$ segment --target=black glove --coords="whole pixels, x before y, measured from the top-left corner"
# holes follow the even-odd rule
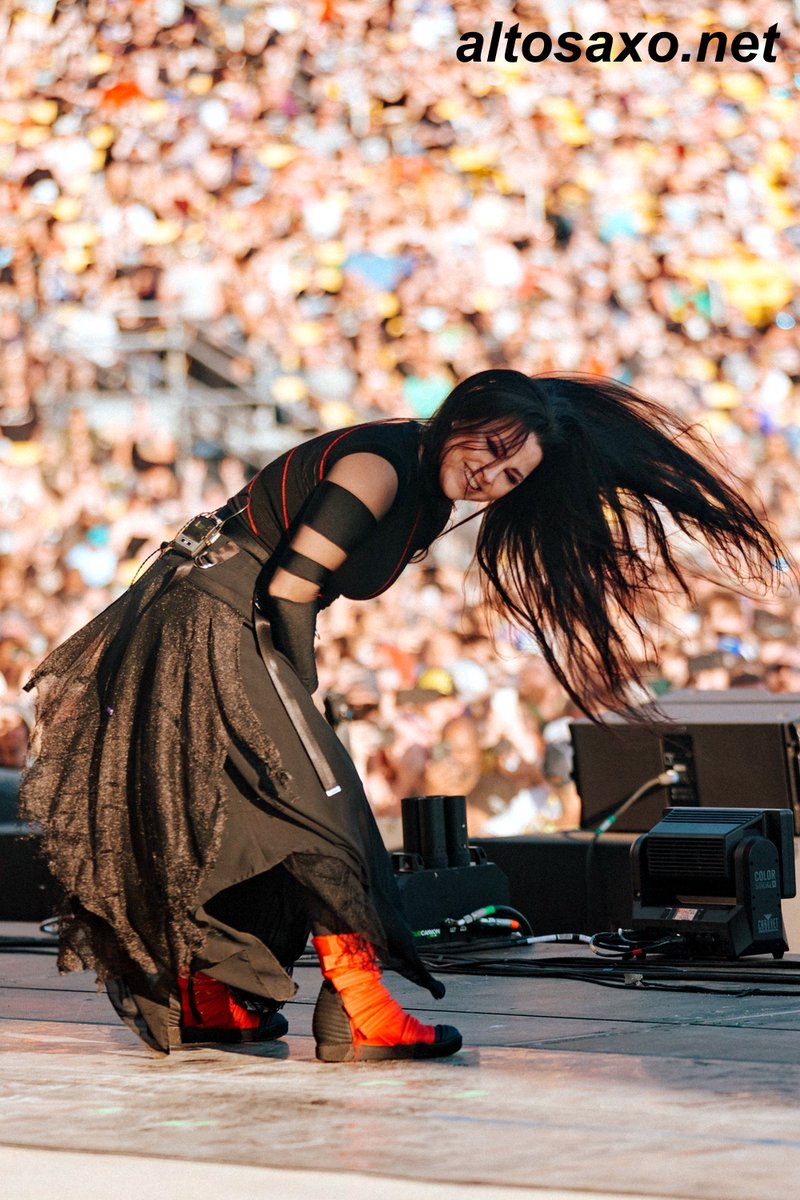
[[[273,642],[276,649],[288,658],[300,679],[311,695],[319,687],[314,653],[314,644],[316,629],[317,601],[299,602],[268,594],[260,599],[260,608],[270,623]]]

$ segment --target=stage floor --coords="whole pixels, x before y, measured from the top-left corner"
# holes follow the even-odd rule
[[[395,975],[388,980],[397,997],[424,1019],[459,1025],[466,1047],[450,1060],[412,1064],[327,1065],[316,1063],[310,1025],[320,975],[313,965],[298,967],[299,996],[284,1009],[291,1028],[287,1040],[264,1047],[196,1048],[160,1059],[150,1054],[118,1020],[88,973],[58,978],[52,954],[6,950],[0,959],[0,1191],[7,1200],[165,1200],[345,1197],[349,1200],[491,1200],[496,1197],[672,1197],[748,1200],[795,1196],[800,1169],[800,982],[783,997],[611,988],[573,979],[447,975],[447,996],[440,1004]],[[35,934],[36,926],[0,925],[0,935]],[[550,946],[529,951],[535,961],[554,954]],[[584,950],[564,948],[566,956],[596,960]]]

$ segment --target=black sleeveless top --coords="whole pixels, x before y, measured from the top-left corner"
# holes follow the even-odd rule
[[[317,486],[340,459],[352,453],[373,453],[387,460],[398,473],[398,489],[393,504],[374,529],[350,554],[339,569],[330,573],[318,606],[325,607],[340,594],[353,599],[367,599],[386,591],[416,552],[427,547],[445,526],[453,506],[437,486],[425,481],[420,470],[421,423],[402,419],[368,423],[328,432],[293,448],[262,469],[245,488],[227,502],[229,510],[243,510],[237,519],[265,547],[275,568],[279,566],[282,553],[302,523],[304,510]]]

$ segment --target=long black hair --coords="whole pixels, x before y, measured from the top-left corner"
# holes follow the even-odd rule
[[[601,708],[626,708],[639,672],[625,632],[626,622],[645,639],[643,614],[667,583],[692,597],[690,582],[670,543],[673,528],[707,547],[714,561],[740,583],[772,585],[786,562],[786,552],[746,500],[725,480],[723,469],[700,435],[665,407],[610,379],[572,374],[530,377],[512,370],[486,370],[460,382],[426,424],[423,434],[423,466],[432,479],[450,438],[474,440],[489,423],[505,430],[504,443],[510,453],[533,432],[544,451],[540,465],[508,494],[486,507],[479,529],[476,552],[485,597],[492,607],[532,634],[558,680],[581,710],[593,716]]]

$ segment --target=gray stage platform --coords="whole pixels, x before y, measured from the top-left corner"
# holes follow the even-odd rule
[[[89,975],[57,976],[51,955],[17,952],[0,954],[0,1193],[9,1200],[135,1200],[327,1197],[366,1200],[537,1197],[696,1197],[737,1200],[795,1196],[800,1168],[800,993],[777,997],[614,990],[575,980],[447,976],[448,996],[439,1004],[397,976],[389,977],[395,994],[422,1017],[456,1023],[465,1035],[465,1050],[448,1061],[415,1064],[323,1065],[315,1061],[309,1021],[320,977],[313,966],[298,967],[299,996],[286,1009],[291,1035],[269,1047],[197,1048],[165,1058],[155,1058],[122,1026]],[[24,929],[0,925],[0,936]]]

